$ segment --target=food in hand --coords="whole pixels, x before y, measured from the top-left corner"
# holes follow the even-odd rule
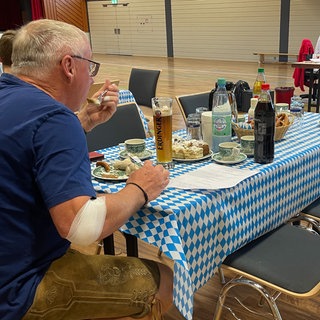
[[[98,106],[101,104],[99,100],[100,99],[88,98],[87,97],[87,102],[90,104],[94,104]]]
[[[173,141],[172,150],[172,154],[173,158],[178,159],[199,159],[209,154],[210,150],[209,149],[209,145],[203,141],[197,140],[192,139],[192,140],[177,139]]]

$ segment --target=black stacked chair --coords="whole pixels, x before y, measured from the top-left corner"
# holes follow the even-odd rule
[[[156,92],[158,80],[161,72],[161,70],[152,70],[148,69],[132,68],[129,79],[128,89],[131,91],[138,105],[152,108],[151,99],[156,96]]]
[[[230,291],[234,288],[241,286],[249,287],[255,290],[267,302],[274,320],[282,320],[276,301],[277,297],[282,293],[298,298],[307,298],[319,293],[320,289],[320,227],[315,224],[314,229],[318,233],[310,232],[304,229],[288,223],[281,226],[274,230],[269,232],[246,245],[227,257],[223,262],[222,269],[226,269],[234,272],[237,276],[226,284],[222,289],[219,296],[214,316],[214,320],[219,320],[224,307],[230,311],[230,307],[225,306],[225,301]],[[292,223],[305,218],[300,216],[292,219]],[[270,289],[275,290],[275,294],[270,294],[266,287]],[[236,296],[235,299],[243,305]],[[250,311],[247,307],[246,310]]]

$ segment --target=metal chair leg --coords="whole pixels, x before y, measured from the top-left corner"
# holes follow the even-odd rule
[[[235,278],[228,282],[221,290],[219,295],[213,320],[220,320],[225,301],[228,293],[231,289],[237,286],[248,286],[259,292],[261,296],[263,296],[268,304],[274,320],[282,320],[279,310],[275,302],[275,299],[269,294],[267,290],[257,283],[251,280],[243,278]],[[228,308],[231,312],[233,311]]]

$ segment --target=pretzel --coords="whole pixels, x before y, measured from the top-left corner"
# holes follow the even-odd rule
[[[279,113],[276,117],[276,127],[287,126],[291,123],[290,122],[288,115],[285,113]]]

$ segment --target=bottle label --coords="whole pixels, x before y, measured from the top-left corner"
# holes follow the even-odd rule
[[[231,134],[231,115],[225,116],[220,116],[216,115],[218,116],[213,116],[212,121],[213,119],[213,135],[224,136],[232,135]]]

